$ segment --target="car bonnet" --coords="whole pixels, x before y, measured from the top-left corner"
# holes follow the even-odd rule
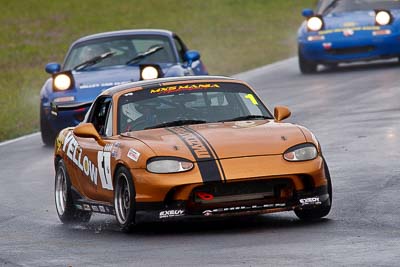
[[[243,121],[219,123],[213,123],[155,129],[125,133],[122,135],[131,137],[140,140],[150,147],[158,156],[173,156],[185,158],[196,161],[197,159],[228,158],[268,155],[275,155],[284,153],[287,149],[297,144],[304,143],[306,140],[301,130],[296,125],[285,123],[275,123],[272,121]]]

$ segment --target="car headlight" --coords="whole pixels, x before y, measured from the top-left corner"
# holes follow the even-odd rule
[[[159,73],[157,69],[153,66],[145,66],[141,71],[141,76],[142,80],[144,80],[155,79],[159,77]]]
[[[191,170],[194,166],[194,164],[190,161],[185,159],[179,158],[158,157],[151,159],[147,162],[147,169],[149,172],[156,173],[172,173],[183,172]]]
[[[297,145],[288,149],[284,154],[284,159],[290,161],[302,161],[311,160],[316,158],[318,154],[317,148],[313,144],[309,143],[307,143],[303,144]]]
[[[322,29],[323,25],[324,24],[322,19],[319,17],[313,16],[315,17],[310,17],[307,21],[307,28],[311,31],[318,31]]]
[[[54,77],[54,87],[58,90],[66,90],[70,88],[72,83],[72,81],[70,77],[66,74],[59,74]]]
[[[377,25],[384,26],[390,24],[392,18],[391,14],[387,11],[383,10],[379,11],[376,11],[375,20]]]

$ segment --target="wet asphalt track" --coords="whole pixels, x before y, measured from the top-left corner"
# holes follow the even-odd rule
[[[374,266],[400,266],[400,66],[390,63],[346,67],[338,70],[326,70],[316,75],[305,76],[299,75],[295,58],[238,76],[253,84],[270,108],[278,104],[288,105],[293,112],[290,121],[300,123],[314,131],[321,143],[330,168],[334,187],[334,207],[327,219],[312,223],[304,223],[298,220],[292,212],[213,222],[153,224],[141,227],[129,235],[120,232],[112,216],[96,215],[88,225],[64,226],[58,220],[53,202],[53,183],[52,150],[42,146],[38,135],[13,143],[0,146],[0,266],[138,266],[182,265],[186,266],[215,265],[238,266],[341,266],[345,265]]]

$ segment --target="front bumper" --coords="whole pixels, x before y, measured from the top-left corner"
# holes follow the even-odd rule
[[[41,113],[43,117],[42,119],[45,121],[48,128],[47,130],[52,132],[52,133],[56,134],[63,129],[68,127],[72,127],[77,125],[83,120],[85,115],[90,107],[91,103],[87,102],[80,103],[65,105],[54,105],[56,104],[48,105],[42,105],[42,111]]]
[[[264,156],[226,159],[220,160],[226,175],[227,181],[203,183],[197,172],[188,172],[175,174],[161,175],[148,174],[145,170],[132,169],[135,184],[137,209],[136,218],[137,222],[146,221],[159,221],[181,219],[218,217],[269,213],[299,209],[315,208],[317,206],[330,204],[327,180],[322,157],[318,157],[314,160],[303,162],[286,162],[281,155]]]
[[[307,34],[303,37],[299,39],[299,52],[303,57],[305,59],[317,63],[337,63],[344,62],[365,61],[379,59],[391,58],[400,56],[400,34],[391,32],[391,34],[374,36],[372,31],[356,31],[350,36],[344,36],[344,32],[340,31],[323,35],[325,39],[316,41],[308,41],[308,36],[315,36],[318,34]]]
[[[216,203],[208,205],[193,205],[193,201],[175,201],[167,203],[162,202],[146,203],[137,203],[136,220],[139,223],[144,222],[165,221],[209,219],[215,218],[254,215],[287,211],[298,209],[312,209],[318,207],[330,205],[330,201],[327,186],[322,186],[309,191],[297,192],[290,198],[285,198],[245,201],[240,201],[220,203]]]

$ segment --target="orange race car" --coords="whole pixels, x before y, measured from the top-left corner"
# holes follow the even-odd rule
[[[280,122],[290,116],[290,111],[284,106],[275,107],[273,116],[253,90],[245,82],[226,77],[199,76],[193,77],[168,78],[131,83],[111,88],[102,93],[92,105],[83,122],[74,128],[63,129],[57,137],[55,149],[55,200],[57,212],[62,222],[89,221],[92,212],[115,214],[117,221],[123,230],[130,230],[137,222],[189,218],[200,218],[267,213],[293,210],[300,219],[316,219],[326,216],[330,211],[332,199],[332,189],[329,171],[316,138],[310,131],[301,126]]]

